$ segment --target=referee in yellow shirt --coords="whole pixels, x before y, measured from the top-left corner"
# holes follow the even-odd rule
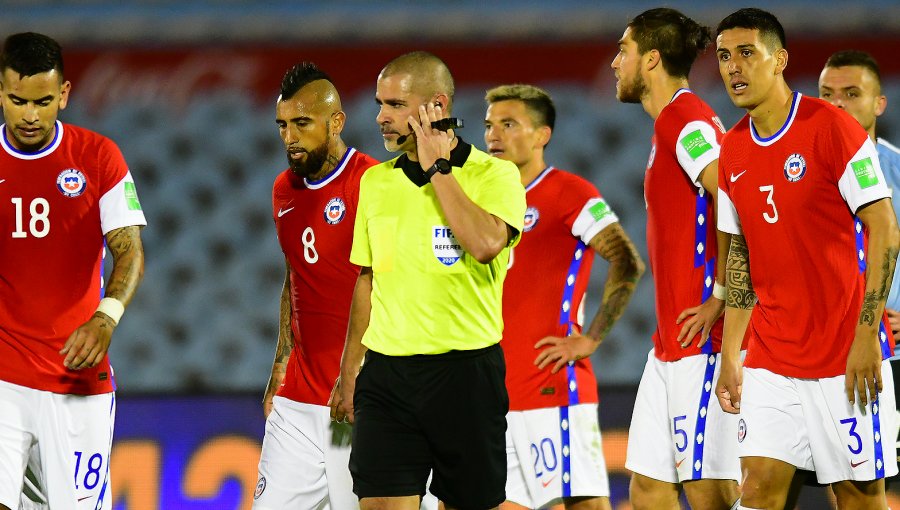
[[[354,293],[341,370],[331,401],[333,419],[354,421],[350,468],[362,509],[417,509],[430,471],[433,477],[430,489],[450,509],[483,510],[498,507],[505,498],[505,416],[508,410],[504,358],[498,343],[502,335],[501,294],[511,249],[522,231],[526,202],[516,165],[487,155],[448,131],[431,128],[431,122],[443,119],[451,109],[454,87],[449,68],[437,57],[427,52],[413,52],[394,59],[381,71],[377,83],[378,121],[387,150],[404,154],[369,169],[362,179],[350,261],[362,267]]]

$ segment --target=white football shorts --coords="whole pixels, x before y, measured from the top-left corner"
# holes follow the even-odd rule
[[[540,508],[558,503],[566,497],[600,496],[609,497],[610,490],[598,419],[598,404],[592,403],[521,411],[510,411],[507,415],[507,477],[506,490],[507,500],[529,508]]]
[[[657,360],[651,348],[636,397],[628,439],[626,468],[632,471],[656,480],[671,483],[680,483],[703,479],[740,480],[741,474],[737,448],[738,416],[723,412],[714,394],[715,385],[720,371],[720,354],[699,354],[671,362]]]
[[[827,484],[845,480],[865,481],[891,477],[898,473],[895,432],[896,424],[894,384],[890,363],[886,360],[882,364],[883,391],[863,411],[858,404],[851,405],[847,400],[844,388],[845,375],[819,379],[804,379],[781,376],[764,369],[744,368],[738,443],[738,452],[741,457],[754,456],[778,459],[805,470],[815,471],[818,483]]]
[[[109,464],[116,406],[114,393],[91,395],[56,394],[0,381],[0,494],[0,504],[16,510],[21,504],[26,508],[51,508],[55,510],[94,510],[112,507]]]

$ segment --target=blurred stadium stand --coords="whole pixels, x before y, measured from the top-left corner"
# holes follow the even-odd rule
[[[102,0],[34,1],[0,0],[0,36],[23,30],[45,31],[65,43],[67,74],[74,80],[73,98],[62,120],[92,128],[113,138],[120,145],[135,176],[149,224],[144,234],[147,263],[144,283],[121,324],[110,352],[122,392],[261,392],[269,375],[277,331],[277,308],[284,267],[271,219],[271,181],[286,165],[271,106],[282,74],[292,63],[310,58],[335,77],[349,120],[343,136],[348,143],[380,159],[388,158],[375,127],[374,81],[379,68],[391,58],[413,48],[412,38],[447,60],[459,84],[454,113],[467,122],[460,135],[481,148],[484,88],[503,82],[530,81],[546,87],[556,99],[559,115],[547,162],[581,174],[597,184],[646,258],[643,172],[649,152],[652,124],[639,105],[621,105],[615,100],[610,62],[627,19],[656,2],[536,1],[343,1],[339,2]],[[900,4],[895,1],[842,2],[756,1],[779,15],[787,27],[792,58],[788,70],[789,83],[796,89],[815,96],[815,77],[830,52],[855,45],[873,52],[883,65],[889,106],[878,130],[888,139],[900,143],[900,67],[893,54],[900,43]],[[594,357],[600,384],[634,385],[639,379],[655,323],[651,277],[644,276],[632,304]],[[706,53],[692,75],[692,86],[713,105],[728,127],[741,117],[723,91],[712,56]],[[667,3],[711,25],[740,5],[729,2],[673,2]],[[589,319],[596,310],[606,263],[597,260],[585,313]]]

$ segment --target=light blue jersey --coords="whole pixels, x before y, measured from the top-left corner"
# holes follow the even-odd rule
[[[900,149],[878,137],[876,146],[881,167],[888,185],[892,191],[896,192],[900,187]],[[900,263],[895,269],[894,276],[889,295],[885,307],[900,311]],[[895,212],[900,223],[900,197],[895,192],[893,196]]]

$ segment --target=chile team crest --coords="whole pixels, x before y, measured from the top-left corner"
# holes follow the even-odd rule
[[[64,196],[72,198],[80,195],[86,190],[86,179],[83,173],[79,170],[70,168],[62,171],[57,178],[57,186],[59,190]]]
[[[337,224],[345,217],[346,211],[346,206],[342,199],[338,197],[333,197],[327,204],[324,211],[324,217],[327,223],[332,224]]]
[[[789,156],[786,161],[784,167],[784,172],[786,179],[790,182],[797,182],[804,176],[807,168],[805,160],[802,155],[795,153]]]
[[[538,209],[534,207],[527,207],[524,218],[524,226],[523,228],[524,232],[528,232],[533,229],[536,225],[539,219],[540,215]]]

